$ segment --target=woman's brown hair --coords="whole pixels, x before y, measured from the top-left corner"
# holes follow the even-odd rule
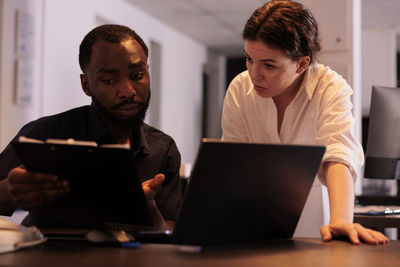
[[[311,12],[301,4],[297,2],[286,0],[271,0],[256,10],[254,12],[245,25],[242,36],[244,40],[261,41],[269,46],[283,51],[293,60],[297,60],[304,56],[310,56],[310,63],[315,62],[316,53],[321,49],[319,39],[318,26]]]

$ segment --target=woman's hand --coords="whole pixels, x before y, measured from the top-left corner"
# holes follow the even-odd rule
[[[389,239],[381,233],[377,231],[364,227],[358,223],[352,223],[341,221],[343,222],[336,222],[325,225],[320,228],[321,238],[325,241],[329,241],[336,237],[345,236],[349,238],[351,243],[356,244],[360,244],[360,239],[366,243],[376,245],[389,243]]]
[[[324,241],[328,241],[341,236],[347,236],[352,244],[359,244],[361,240],[369,244],[384,244],[389,242],[389,239],[379,232],[364,227],[357,223],[352,223],[354,207],[354,181],[349,169],[346,165],[336,162],[325,162],[323,166],[329,195],[330,213],[330,224],[320,227],[321,236]]]

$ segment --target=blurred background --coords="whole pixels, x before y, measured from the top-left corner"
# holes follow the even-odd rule
[[[182,155],[182,162],[193,164],[201,137],[219,138],[221,134],[220,123],[221,111],[225,90],[234,76],[245,69],[241,31],[247,19],[255,9],[265,2],[260,0],[57,0],[0,0],[0,149],[4,148],[24,123],[40,117],[64,111],[71,108],[90,103],[90,99],[84,95],[80,88],[78,57],[78,47],[85,34],[96,26],[106,23],[124,24],[132,28],[144,39],[150,50],[149,63],[151,72],[152,100],[146,121],[171,135],[175,140]],[[397,86],[399,78],[398,57],[400,49],[400,0],[304,0],[300,1],[313,12],[320,26],[322,45],[319,62],[328,65],[345,77],[353,88],[354,115],[357,121],[356,134],[364,145],[369,112],[369,105],[372,85]],[[363,179],[358,179],[357,194],[361,193]],[[378,181],[376,185],[391,188],[390,183]]]

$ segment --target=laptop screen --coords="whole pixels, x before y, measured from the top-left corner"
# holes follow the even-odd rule
[[[172,243],[199,245],[247,242],[292,237],[325,151],[325,147],[319,146],[242,143],[203,139],[191,175],[180,214],[177,220],[173,236]]]

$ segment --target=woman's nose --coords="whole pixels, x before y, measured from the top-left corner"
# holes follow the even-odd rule
[[[263,79],[263,76],[261,72],[260,66],[256,65],[258,64],[253,64],[249,69],[248,67],[249,74],[252,81],[259,81]]]

